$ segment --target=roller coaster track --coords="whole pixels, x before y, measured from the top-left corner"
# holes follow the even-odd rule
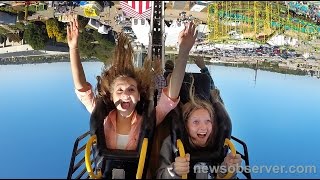
[[[231,31],[238,31],[240,34],[251,33],[251,39],[260,42],[267,42],[274,34],[283,32],[289,30],[299,33],[304,33],[310,36],[314,36],[319,35],[320,27],[314,23],[309,22],[293,17],[291,12],[289,11],[289,7],[285,6],[279,2],[261,2],[255,1],[251,2],[247,1],[229,2],[216,1],[208,6],[208,25],[212,33],[209,37],[209,41],[228,39],[228,33]],[[258,38],[261,35],[264,39]]]

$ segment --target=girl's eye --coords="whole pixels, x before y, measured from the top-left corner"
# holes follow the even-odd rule
[[[119,89],[115,92],[120,93],[124,90],[120,89]]]
[[[134,88],[130,88],[129,90],[130,92],[134,92],[136,90]]]
[[[210,120],[206,120],[208,121],[206,122],[211,124],[213,122]]]
[[[193,124],[198,124],[200,122],[198,121],[193,121]]]

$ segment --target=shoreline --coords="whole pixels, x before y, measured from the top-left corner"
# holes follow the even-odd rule
[[[255,62],[256,60],[230,62],[226,61],[210,61],[206,60],[207,64],[210,64],[219,66],[245,68],[256,70],[260,70],[265,71],[286,74],[304,76],[309,76],[313,77],[320,78],[319,72],[315,71],[311,72],[306,70],[296,69],[295,70],[281,67],[280,68],[279,64],[271,61],[269,62],[265,62],[259,61],[258,64]],[[61,62],[70,62],[69,58],[69,54],[65,54],[55,55],[49,54],[51,55],[43,55],[15,57],[0,58],[0,65],[10,65],[31,64],[54,63]],[[81,58],[81,62],[103,62],[98,59],[93,57],[91,58]],[[191,60],[189,60],[188,63],[195,63]]]
[[[69,57],[70,59],[69,54],[51,55],[53,54],[47,55],[42,55],[28,56],[10,57],[0,58],[0,65],[10,65],[29,64],[37,64],[46,63],[65,62],[70,62]],[[102,62],[96,58],[92,58],[94,57],[90,58],[80,58],[82,62]]]
[[[223,63],[210,63],[218,66],[231,67],[244,68],[251,69],[257,71],[257,70],[270,72],[284,74],[291,75],[304,76],[311,77],[315,77],[319,79],[320,79],[320,76],[316,74],[317,72],[310,73],[309,71],[304,71],[299,69],[295,70],[283,68],[271,68],[267,66],[260,66],[257,68],[251,64],[239,64]]]

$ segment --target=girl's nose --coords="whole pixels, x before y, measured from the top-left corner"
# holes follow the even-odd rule
[[[121,97],[126,99],[130,96],[128,94],[123,93],[122,95],[123,96]]]
[[[122,95],[124,98],[128,98],[130,96],[129,91],[125,90],[122,94]]]
[[[200,130],[205,130],[206,128],[206,124],[204,123],[200,123],[200,127],[199,125]]]

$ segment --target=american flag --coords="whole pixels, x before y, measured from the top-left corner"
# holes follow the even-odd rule
[[[127,16],[137,18],[139,19],[146,18],[150,19],[151,11],[151,5],[152,1],[120,1],[120,4],[122,9],[126,14]]]

